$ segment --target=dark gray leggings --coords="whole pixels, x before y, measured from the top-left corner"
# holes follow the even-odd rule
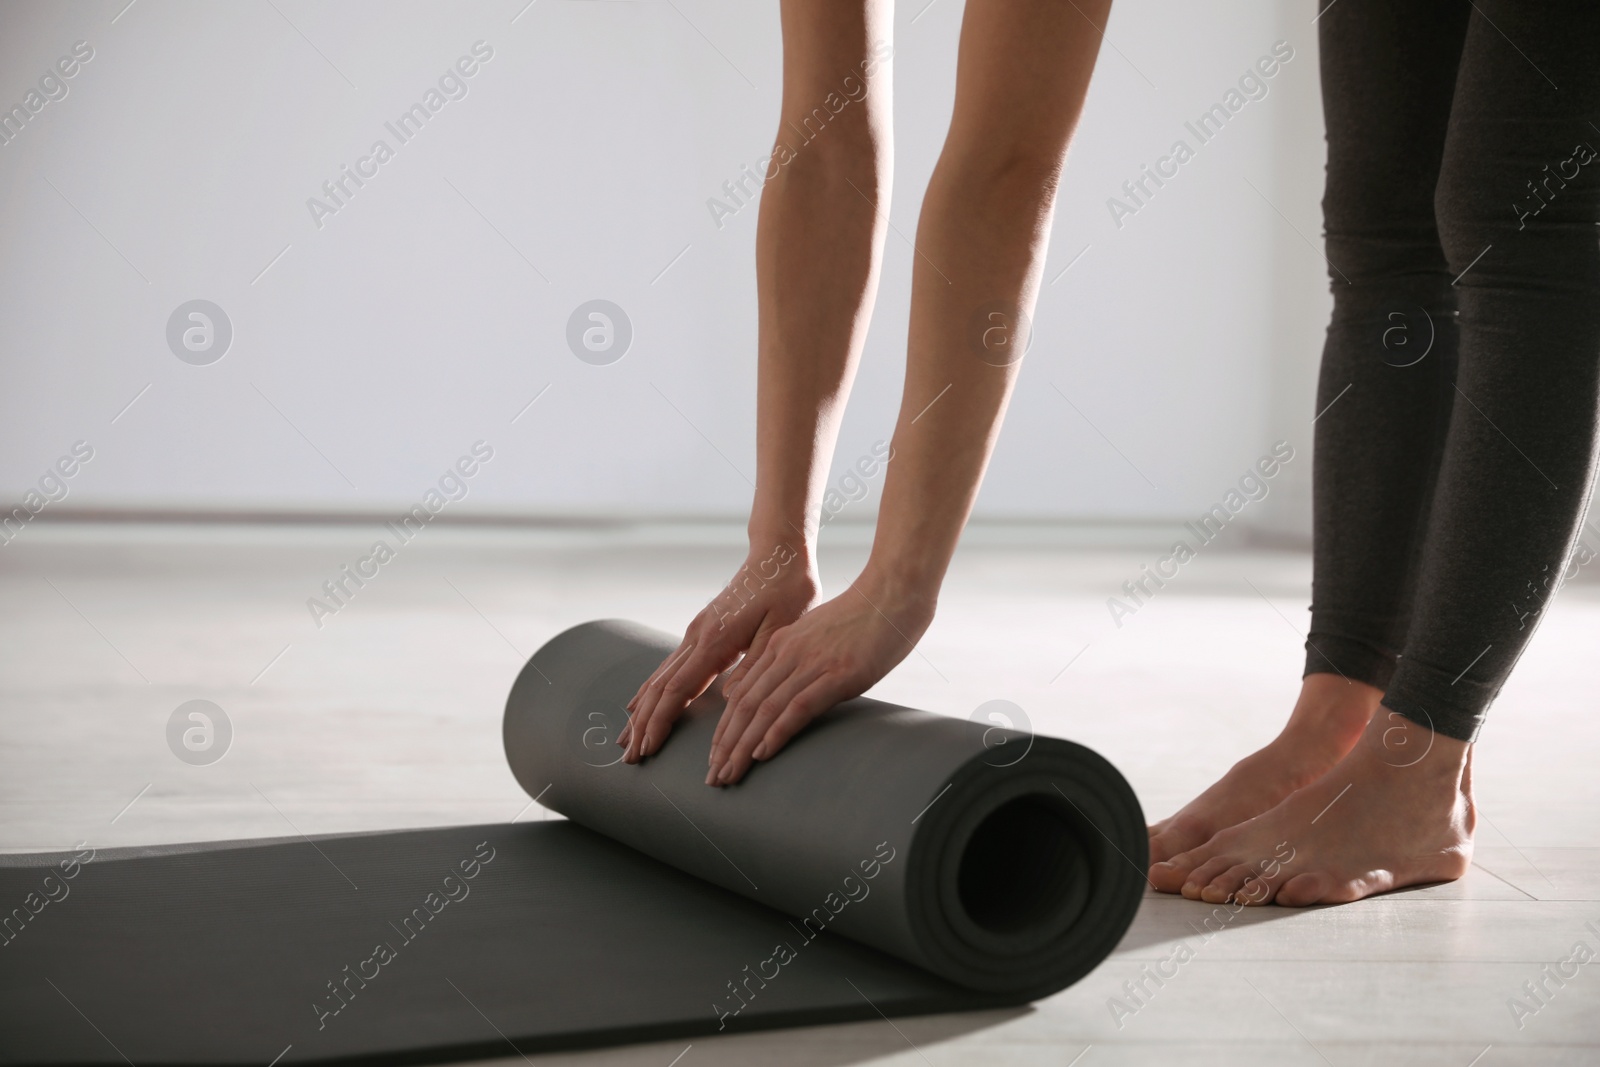
[[[1448,736],[1471,741],[1548,605],[1578,541],[1594,470],[1600,386],[1600,0],[1324,0],[1318,24],[1329,155],[1323,215],[1335,308],[1321,364],[1315,428],[1314,585],[1306,673],[1335,672],[1385,690],[1386,707]]]

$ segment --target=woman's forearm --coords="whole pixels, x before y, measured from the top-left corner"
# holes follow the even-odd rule
[[[933,602],[981,483],[1029,337],[1061,171],[1084,101],[1108,7],[1106,0],[1089,0],[1068,10],[1030,0],[1011,4],[967,7],[959,64],[957,103],[946,145],[929,185],[918,227],[905,387],[872,555],[858,584],[866,594],[926,607]]]
[[[864,340],[874,298],[884,229],[867,198],[879,194],[879,166],[870,158],[798,159],[766,186],[762,202],[757,258],[760,322],[757,421],[757,486],[750,521],[751,538],[812,540],[834,445]],[[814,220],[823,213],[831,215],[828,227],[816,226]]]
[[[762,193],[757,240],[759,335],[757,483],[749,525],[752,551],[764,551],[782,542],[808,554],[814,544],[822,497],[841,418],[866,335],[873,304],[887,223],[887,199],[891,173],[890,86],[886,53],[889,30],[886,6],[842,5],[837,19],[784,5],[786,64],[783,106],[777,142]],[[841,64],[839,56],[859,57]]]
[[[872,552],[861,583],[870,597],[873,589],[895,600],[932,600],[936,594],[977,496],[1027,344],[1048,229],[1054,180],[1043,181],[1019,167],[1009,172],[980,162],[941,164],[930,184],[919,231],[905,387]]]

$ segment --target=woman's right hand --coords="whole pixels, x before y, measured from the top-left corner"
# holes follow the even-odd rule
[[[648,678],[626,707],[631,718],[616,742],[625,746],[624,762],[633,763],[660,750],[666,736],[691,701],[704,692],[714,680],[743,654],[744,658],[729,680],[732,685],[760,658],[772,633],[793,622],[818,602],[820,586],[815,560],[808,545],[798,549],[782,542],[769,550],[753,550],[727,586],[690,624],[680,645]]]

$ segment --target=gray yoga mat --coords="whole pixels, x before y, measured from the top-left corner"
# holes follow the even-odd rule
[[[1012,734],[998,747],[983,726],[861,698],[835,708],[735,788],[704,787],[706,750],[722,702],[714,690],[696,701],[660,753],[636,767],[617,762],[624,703],[675,644],[667,635],[620,621],[580,625],[549,641],[522,671],[508,699],[503,731],[509,766],[528,793],[571,820],[6,857],[0,869],[0,1062],[42,1064],[422,1063],[857,1019],[1017,1005],[1067,986],[1097,965],[1119,941],[1141,901],[1146,850],[1142,812],[1122,776],[1092,751],[1066,741]]]

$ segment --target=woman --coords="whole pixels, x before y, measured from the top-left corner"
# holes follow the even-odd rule
[[[1600,5],[1570,0],[1532,5],[1503,0],[1328,0],[1317,15],[1329,157],[1324,213],[1335,310],[1323,357],[1316,424],[1313,618],[1301,694],[1281,735],[1151,832],[1153,886],[1195,899],[1295,905],[1345,902],[1400,886],[1459,878],[1470,861],[1474,823],[1470,784],[1471,743],[1552,594],[1576,541],[1593,472],[1600,393],[1600,126]],[[969,2],[963,30],[955,117],[920,222],[905,396],[871,559],[851,589],[819,606],[809,530],[867,313],[881,239],[880,215],[857,210],[823,233],[790,222],[854,172],[868,202],[887,178],[886,85],[861,117],[861,143],[763,196],[760,247],[762,331],[758,494],[751,518],[752,566],[771,562],[771,543],[801,541],[794,560],[732,617],[712,604],[631,703],[626,759],[654,753],[684,706],[737,658],[706,781],[731,784],[832,703],[861,693],[907,655],[932,618],[936,593],[996,435],[1016,365],[972,356],[969,319],[1031,311],[1059,168],[1087,83],[1107,5]],[[828,46],[857,51],[887,15],[874,4],[785,4],[786,109],[803,104]],[[1396,359],[1391,341],[1398,320],[1427,354]]]

